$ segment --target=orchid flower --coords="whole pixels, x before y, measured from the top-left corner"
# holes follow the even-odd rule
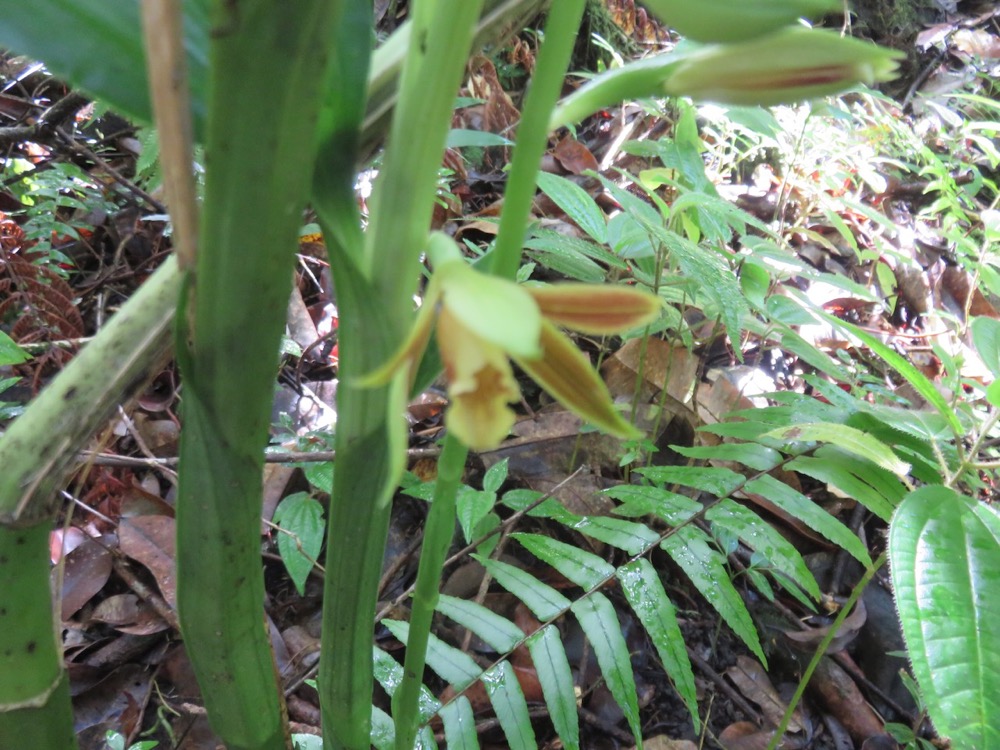
[[[435,270],[411,333],[393,358],[361,381],[366,385],[384,385],[402,373],[411,382],[435,326],[451,402],[444,419],[449,430],[472,450],[494,449],[507,436],[517,417],[509,405],[522,398],[509,360],[513,361],[561,404],[585,420],[610,434],[627,439],[641,435],[616,409],[606,387],[585,356],[558,327],[595,335],[618,333],[644,325],[656,318],[662,308],[658,297],[648,292],[621,286],[570,283],[541,287],[528,287],[474,270],[461,256],[454,242],[446,234],[432,234],[427,253]]]

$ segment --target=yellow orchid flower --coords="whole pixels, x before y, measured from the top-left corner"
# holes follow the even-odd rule
[[[586,421],[620,438],[634,438],[641,435],[615,408],[606,387],[585,356],[557,326],[595,335],[611,334],[641,326],[657,318],[662,304],[652,293],[626,287],[569,283],[531,289],[475,270],[463,260],[454,242],[446,234],[432,234],[427,252],[435,270],[412,331],[395,356],[361,381],[365,385],[384,385],[402,372],[411,382],[435,324],[451,402],[445,418],[449,430],[472,450],[494,449],[508,435],[517,417],[508,404],[519,402],[521,394],[509,361],[514,360],[526,373],[558,401]]]

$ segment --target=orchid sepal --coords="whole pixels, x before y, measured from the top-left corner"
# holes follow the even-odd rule
[[[536,382],[558,401],[583,420],[616,437],[623,439],[639,439],[643,434],[633,425],[627,421],[615,407],[606,385],[593,368],[591,362],[576,345],[551,322],[543,319],[541,339],[542,356],[534,359],[513,358],[516,363]]]
[[[526,288],[539,308],[543,318],[559,326],[590,335],[611,335],[638,328],[652,322],[661,314],[663,305],[659,298],[647,292],[625,286],[599,285],[580,283],[563,283],[554,285]]]

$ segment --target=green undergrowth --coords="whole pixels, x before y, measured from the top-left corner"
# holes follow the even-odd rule
[[[810,298],[809,285],[822,283],[879,311],[875,318],[906,317],[894,267],[915,262],[899,222],[877,198],[895,181],[927,180],[926,194],[912,204],[917,227],[932,227],[947,244],[949,261],[965,270],[987,294],[996,294],[998,258],[989,248],[997,229],[983,201],[995,201],[997,156],[986,121],[961,116],[927,143],[899,118],[892,101],[864,93],[824,104],[777,111],[681,107],[670,138],[624,143],[623,151],[643,160],[644,168],[616,175],[593,175],[622,208],[609,217],[581,187],[566,178],[542,173],[538,186],[581,231],[577,236],[538,227],[531,229],[522,280],[541,271],[587,282],[624,278],[657,291],[670,308],[657,330],[635,331],[634,336],[657,335],[695,352],[722,338],[734,364],[780,359],[788,365],[761,407],[738,406],[720,422],[702,418],[690,444],[670,445],[670,464],[655,465],[639,445],[630,450],[630,480],[602,492],[614,508],[607,515],[580,515],[540,492],[508,487],[506,461],[487,470],[480,488],[462,487],[456,502],[463,544],[492,580],[526,606],[541,625],[530,633],[481,603],[442,595],[436,611],[488,644],[487,665],[433,634],[426,661],[437,680],[453,688],[443,701],[428,687],[422,695],[420,747],[435,747],[432,718],[440,716],[448,747],[478,747],[476,720],[467,692],[482,683],[510,748],[535,748],[540,741],[514,665],[525,648],[531,657],[552,725],[566,748],[581,747],[576,694],[563,636],[568,617],[585,633],[605,681],[636,739],[644,735],[633,669],[616,608],[626,603],[641,624],[698,733],[706,720],[672,596],[663,585],[661,556],[665,554],[757,660],[767,664],[767,649],[746,601],[750,591],[768,601],[789,598],[805,611],[817,612],[824,593],[799,551],[760,509],[776,509],[873,570],[873,549],[796,482],[860,504],[881,528],[908,520],[900,507],[929,487],[956,499],[988,498],[995,489],[995,451],[985,445],[996,436],[998,392],[990,383],[1000,372],[1000,323],[946,309],[926,310],[925,316],[941,319],[942,335],[930,348],[941,367],[933,378],[913,364],[906,337],[887,337]],[[723,197],[718,186],[755,159],[767,166],[778,185],[774,219],[751,215]],[[796,251],[807,240],[832,253],[846,246],[851,272],[818,269]],[[392,696],[403,671],[393,654],[375,647],[376,680]],[[373,743],[380,748],[393,747],[392,719],[373,706]],[[665,400],[633,406],[651,422],[667,417]],[[407,641],[407,622],[391,618],[381,621],[397,640]],[[409,480],[405,493],[429,501],[434,486]],[[572,584],[558,590],[536,574],[550,567]],[[972,347],[964,352],[944,342],[971,329]],[[977,379],[965,374],[977,351],[989,372]],[[859,241],[858,218],[876,233]],[[821,338],[804,332],[818,326],[827,331]],[[741,548],[750,564],[734,564]],[[952,104],[984,102],[959,96]],[[509,554],[497,559],[500,538]]]

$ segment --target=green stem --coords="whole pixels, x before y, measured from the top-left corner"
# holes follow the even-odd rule
[[[544,41],[538,55],[534,74],[526,98],[512,158],[512,165],[505,190],[503,208],[492,264],[492,273],[514,279],[520,263],[527,222],[535,192],[536,176],[546,147],[549,130],[549,118],[560,93],[585,6],[585,0],[562,0],[553,4],[546,24]]]
[[[393,699],[393,713],[396,725],[396,750],[409,750],[413,747],[418,727],[418,701],[423,680],[427,646],[434,613],[438,600],[441,575],[455,529],[457,491],[460,486],[468,449],[450,434],[444,441],[443,450],[438,462],[435,490],[425,528],[416,583],[414,593],[404,667],[404,677]]]
[[[505,192],[504,205],[492,270],[496,274],[513,278],[519,265],[527,220],[535,190],[535,176],[547,142],[547,124],[550,111],[558,97],[585,6],[585,0],[562,0],[552,8],[546,27],[545,40],[539,53],[532,85],[528,94],[513,156],[513,164]],[[422,683],[428,641],[444,563],[454,532],[456,516],[456,500],[468,449],[449,434],[438,464],[438,473],[433,502],[426,525],[410,619],[403,680],[393,698],[397,750],[409,750],[413,746],[418,726],[418,700]]]
[[[797,686],[796,690],[788,705],[780,723],[768,745],[767,750],[776,750],[785,734],[794,713],[816,669],[819,665],[848,615],[853,611],[858,600],[875,574],[884,564],[887,558],[887,552],[883,552],[871,566],[867,569],[853,590],[819,645]]]

